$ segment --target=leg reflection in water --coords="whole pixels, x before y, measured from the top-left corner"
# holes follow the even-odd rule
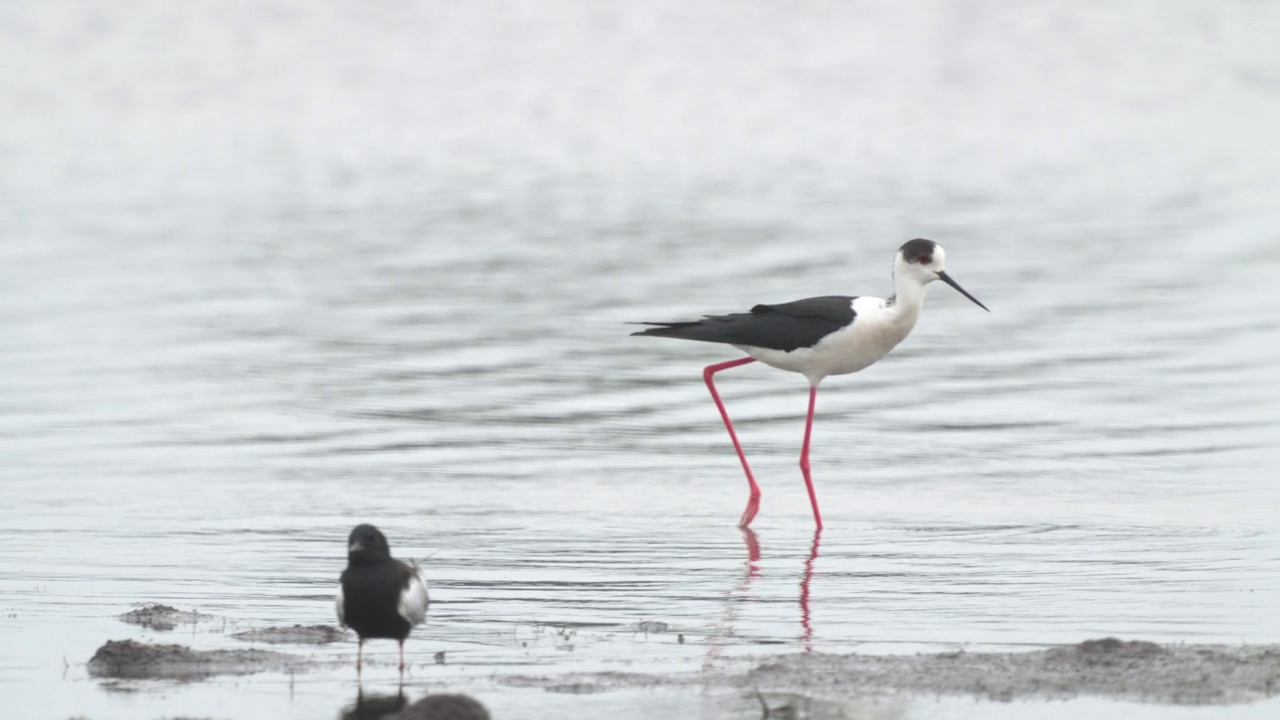
[[[815,530],[808,558],[805,563],[803,576],[800,585],[800,599],[801,623],[803,630],[802,638],[805,645],[805,651],[809,653],[812,649],[810,642],[812,634],[811,617],[809,601],[810,597],[810,586],[814,571],[814,565],[819,553],[820,540],[822,531],[821,526]]]
[[[742,535],[747,552],[747,560],[741,578],[726,594],[723,615],[720,622],[713,628],[708,639],[708,651],[702,667],[705,671],[713,669],[728,642],[738,634],[735,625],[740,615],[740,607],[747,599],[748,590],[755,579],[760,576],[762,553],[758,537],[750,528],[741,528]],[[810,605],[811,585],[820,548],[822,529],[815,529],[807,558],[804,562],[799,594],[800,620],[802,631],[801,639],[806,653],[812,650],[811,642],[813,631]]]
[[[712,670],[729,638],[736,634],[735,625],[739,615],[739,606],[746,598],[747,591],[752,583],[760,574],[761,550],[757,535],[750,528],[740,528],[747,553],[747,561],[741,577],[735,585],[729,589],[725,596],[724,612],[720,622],[712,629],[708,639],[708,647],[702,670]]]

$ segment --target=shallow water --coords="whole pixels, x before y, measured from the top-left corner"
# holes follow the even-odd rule
[[[186,713],[241,718],[337,716],[355,697],[354,644],[286,649],[333,662],[312,673],[179,685],[90,681],[82,664],[107,639],[138,637],[205,647],[244,647],[224,633],[249,627],[333,622],[332,595],[350,526],[370,520],[387,532],[397,556],[423,558],[434,590],[430,623],[410,640],[410,690],[470,688],[501,717],[657,717],[673,706],[690,718],[758,717],[754,697],[630,691],[578,697],[490,684],[494,677],[616,670],[665,673],[723,667],[786,651],[909,652],[924,648],[1040,646],[1108,635],[1167,642],[1280,643],[1279,389],[1280,63],[1276,8],[1242,1],[1207,9],[1079,3],[1058,9],[922,2],[883,7],[652,3],[639,7],[398,4],[313,11],[284,3],[178,11],[150,2],[119,9],[77,3],[0,10],[0,539],[0,684],[23,717],[152,718]],[[755,527],[759,561],[735,526],[746,486],[698,371],[733,355],[714,346],[627,337],[626,321],[677,318],[826,293],[888,294],[891,252],[914,235],[943,241],[952,274],[994,311],[987,314],[940,286],[911,338],[881,365],[824,383],[813,444],[814,475],[828,528],[816,539],[796,462],[806,400],[803,380],[755,365],[722,374],[720,385],[766,495]],[[114,616],[145,600],[198,609],[227,620],[159,634],[120,624]],[[885,717],[1010,717],[1019,706],[907,700],[883,708]],[[1175,716],[1172,709],[1089,701],[1037,707],[1037,716]],[[394,691],[394,645],[375,644],[365,692]],[[1275,702],[1215,712],[1262,718]],[[636,632],[644,620],[668,623],[667,633]]]

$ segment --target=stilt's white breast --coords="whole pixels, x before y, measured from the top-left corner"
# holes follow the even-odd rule
[[[850,324],[829,334],[813,346],[786,351],[750,346],[736,346],[752,357],[770,366],[803,374],[815,385],[825,376],[857,372],[873,364],[885,356],[910,333],[918,317],[918,308],[905,308],[893,305],[880,298],[858,297],[851,302],[856,316]]]

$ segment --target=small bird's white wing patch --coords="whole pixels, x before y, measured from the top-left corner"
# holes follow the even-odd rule
[[[419,570],[415,564],[407,585],[401,592],[397,609],[399,614],[409,622],[411,626],[415,626],[425,621],[429,600],[426,583]]]
[[[344,596],[342,587],[339,585],[336,597],[335,604],[336,612],[339,624],[345,628],[346,626],[344,615]]]

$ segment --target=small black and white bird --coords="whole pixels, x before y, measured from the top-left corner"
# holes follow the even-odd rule
[[[400,672],[404,670],[404,643],[412,628],[424,622],[429,603],[426,583],[417,564],[410,565],[391,557],[388,543],[382,532],[371,524],[360,524],[351,531],[348,543],[348,564],[340,578],[340,585],[336,599],[336,609],[339,623],[357,632],[359,645],[356,671],[361,672],[363,644],[367,639],[382,638],[398,640],[400,653]]]
[[[909,334],[919,318],[928,284],[940,279],[981,307],[988,309],[946,273],[944,248],[931,240],[919,238],[902,244],[893,261],[894,295],[888,298],[845,296],[823,296],[774,305],[756,305],[747,313],[709,315],[695,321],[638,323],[656,326],[633,334],[729,344],[750,356],[705,367],[702,374],[731,438],[749,483],[750,497],[739,524],[746,528],[758,512],[760,492],[728,415],[713,382],[714,373],[756,361],[807,376],[810,386],[808,411],[800,462],[818,529],[823,525],[810,473],[809,450],[818,384],[827,376],[859,372],[883,358]]]

